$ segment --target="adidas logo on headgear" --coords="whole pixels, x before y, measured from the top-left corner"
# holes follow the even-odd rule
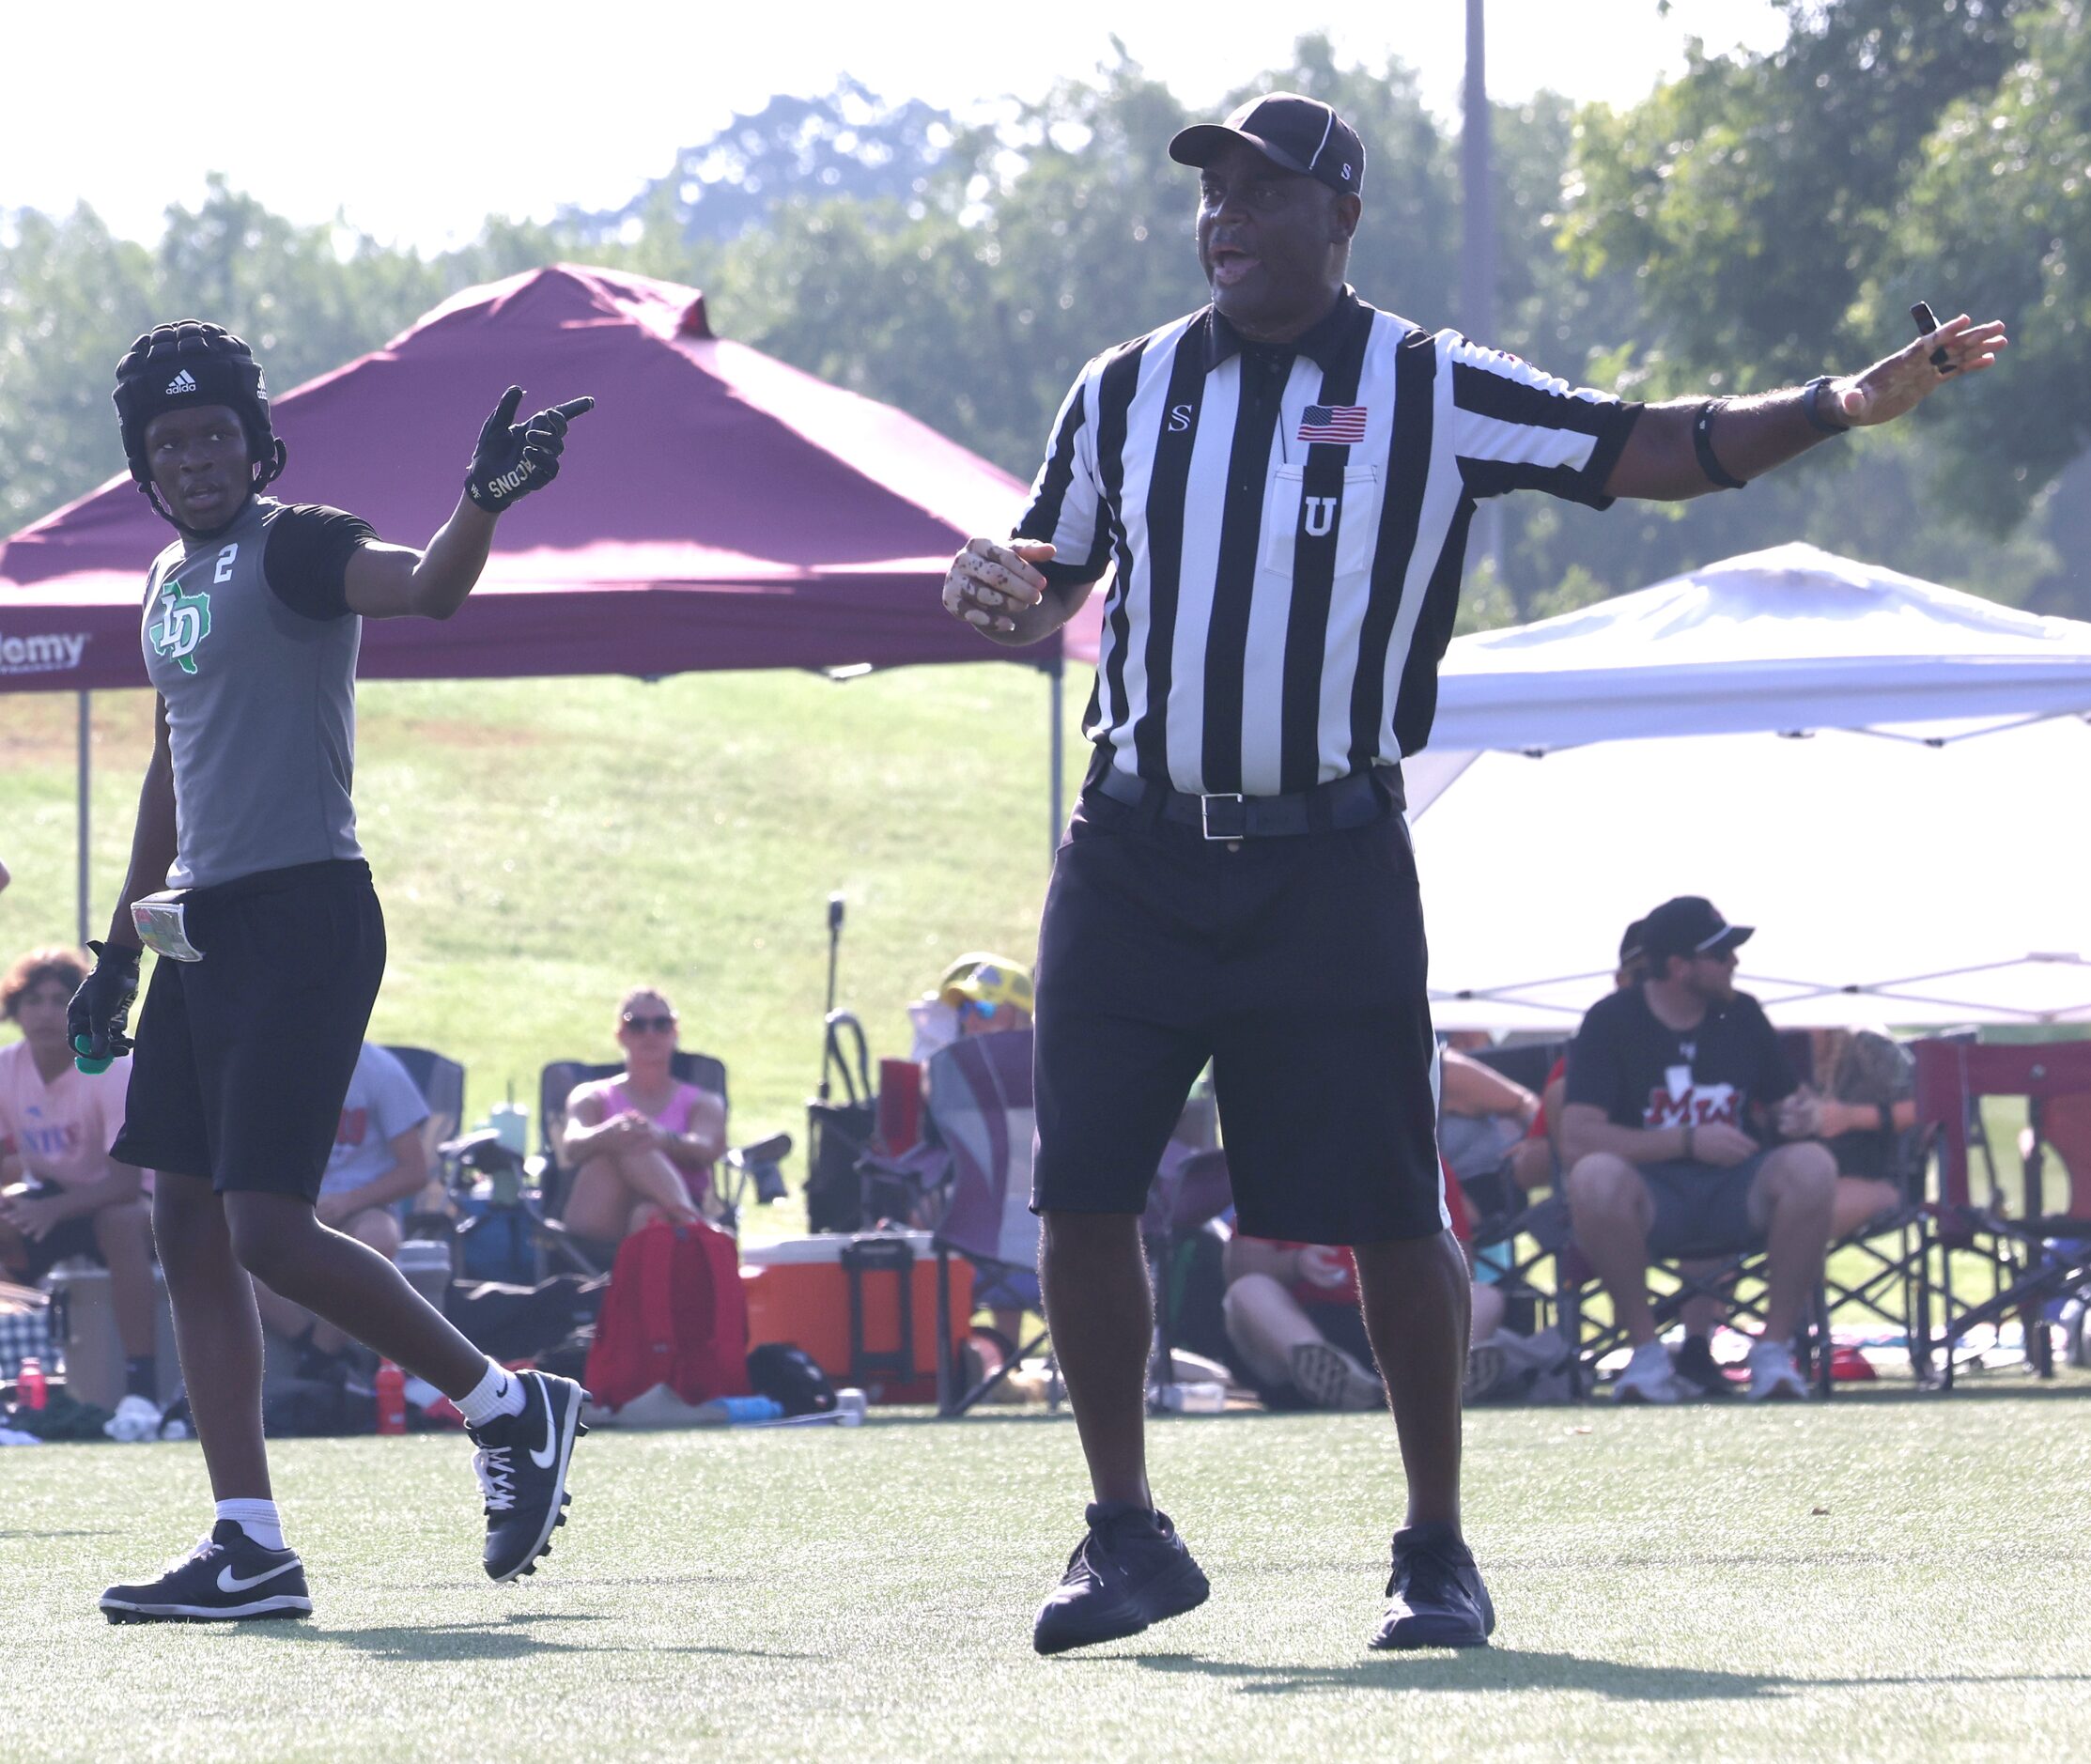
[[[165,391],[167,395],[176,395],[198,391],[197,383],[190,373],[185,369],[178,373],[175,379],[167,384]]]

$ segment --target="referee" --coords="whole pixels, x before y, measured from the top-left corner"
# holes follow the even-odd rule
[[[972,538],[947,574],[944,606],[999,643],[1030,644],[1060,627],[1113,565],[1095,689],[1085,720],[1094,757],[1054,864],[1037,964],[1035,1210],[1041,1214],[1044,1302],[1093,1484],[1087,1533],[1035,1625],[1044,1653],[1132,1634],[1203,1602],[1208,1584],[1148,1488],[1142,1428],[1153,1304],[1137,1226],[1150,1181],[1190,1084],[1212,1060],[1242,1231],[1260,1237],[1354,1246],[1369,1334],[1389,1391],[1409,1491],[1375,1648],[1484,1645],[1495,1613],[1460,1527],[1461,1384],[1468,1336],[1468,1276],[1448,1227],[1436,1152],[1425,945],[1399,763],[1426,743],[1477,500],[1526,487],[1603,508],[1619,495],[1672,501],[1742,484],[1832,436],[1902,415],[1945,379],[1990,366],[2004,329],[1957,317],[1862,373],[1757,396],[1641,407],[1548,377],[1514,357],[1371,307],[1344,285],[1367,161],[1356,132],[1325,103],[1277,93],[1174,137],[1170,156],[1200,172],[1196,239],[1211,304],[1094,358],[1069,393],[1014,541]]]

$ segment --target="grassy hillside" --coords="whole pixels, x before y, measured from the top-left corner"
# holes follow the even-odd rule
[[[826,898],[837,890],[847,900],[837,1003],[860,1013],[876,1057],[907,1051],[905,1008],[958,952],[979,946],[1030,958],[1048,867],[1048,680],[1030,667],[991,662],[832,681],[782,673],[688,675],[650,685],[624,679],[365,685],[361,690],[357,803],[390,925],[391,965],[373,1027],[379,1039],[435,1046],[466,1063],[472,1118],[509,1091],[533,1106],[538,1069],[554,1057],[612,1058],[614,1000],[641,980],[663,984],[684,1015],[685,1044],[719,1054],[730,1066],[736,1137],[803,1126],[802,1104],[815,1080],[827,969]],[[0,696],[0,852],[17,880],[0,899],[0,957],[74,935],[74,699],[56,695]],[[132,691],[94,699],[93,934],[98,936],[120,884],[140,774],[149,749],[149,697]],[[1079,776],[1077,722],[1089,677],[1074,669],[1066,687],[1071,792]]]

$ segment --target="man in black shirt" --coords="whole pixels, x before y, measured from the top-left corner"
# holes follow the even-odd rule
[[[1765,1332],[1749,1354],[1751,1399],[1804,1397],[1789,1345],[1829,1241],[1836,1176],[1834,1158],[1817,1142],[1768,1146],[1773,1107],[1797,1090],[1774,1031],[1755,999],[1733,989],[1736,951],[1752,928],[1729,925],[1703,897],[1679,897],[1653,910],[1643,926],[1651,972],[1640,985],[1617,991],[1588,1011],[1571,1048],[1561,1132],[1574,1235],[1610,1295],[1634,1354],[1614,1387],[1620,1400],[1675,1402],[1685,1393],[1655,1332],[1645,1286],[1648,1255],[1708,1255],[1766,1243],[1770,1261]]]

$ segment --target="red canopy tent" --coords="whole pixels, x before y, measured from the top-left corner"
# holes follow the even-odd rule
[[[1022,485],[912,418],[711,334],[701,293],[686,286],[595,268],[558,266],[460,292],[381,348],[273,400],[272,415],[290,464],[272,494],[348,507],[395,542],[423,544],[454,506],[477,426],[509,382],[526,387],[526,410],[588,392],[598,407],[580,423],[554,492],[528,499],[503,518],[482,584],[453,621],[373,621],[364,631],[363,678],[482,677],[790,667],[833,670],[983,659],[1005,652],[1053,677],[1053,815],[1060,800],[1059,642],[999,653],[942,611],[937,590],[952,553],[969,534],[1006,532],[1024,500]],[[146,685],[138,631],[144,569],[172,533],[124,476],[0,542],[0,691],[81,691],[83,865],[86,691]]]
[[[459,293],[382,348],[277,398],[272,413],[291,463],[273,493],[350,508],[395,542],[423,543],[454,505],[477,425],[510,381],[526,386],[526,410],[587,391],[599,407],[581,423],[554,493],[528,499],[503,518],[485,579],[452,622],[387,622],[365,628],[361,673],[367,678],[479,677],[778,667],[827,668],[982,659],[981,640],[942,611],[936,590],[952,553],[969,533],[1005,531],[1023,500],[1020,484],[911,418],[712,335],[697,290],[643,277],[562,265]],[[137,628],[143,570],[171,532],[122,477],[0,543],[0,691],[144,686]],[[1042,645],[1023,654],[1034,665],[1058,658]]]

